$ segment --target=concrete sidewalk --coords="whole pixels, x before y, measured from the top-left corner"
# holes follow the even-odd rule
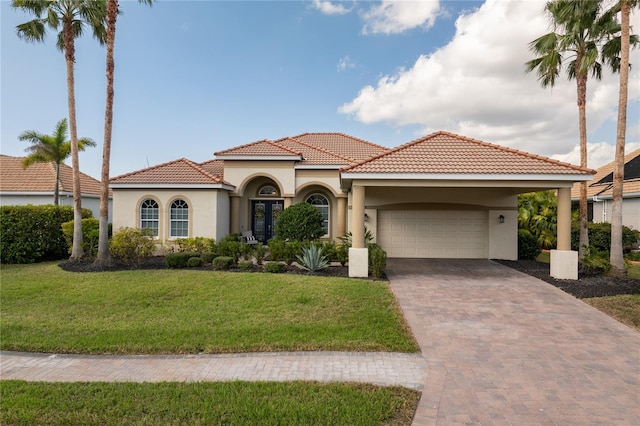
[[[162,356],[142,355],[138,356],[68,355],[34,354],[2,351],[0,355],[0,378],[4,380],[13,379],[32,381],[70,382],[79,381],[121,381],[144,382],[179,381],[286,381],[303,380],[327,382],[363,382],[386,386],[397,385],[420,390],[424,385],[426,378],[426,362],[421,354],[386,353],[315,352],[261,353],[206,355]]]

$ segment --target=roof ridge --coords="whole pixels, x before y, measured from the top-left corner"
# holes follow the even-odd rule
[[[316,146],[294,138],[295,137],[287,137],[276,140],[276,143],[281,140],[288,139],[312,149],[314,149],[323,153],[331,155],[340,158],[349,162],[350,163],[354,163],[355,159],[339,154],[324,148]]]
[[[220,183],[221,179],[220,178],[209,173],[203,169],[196,163],[184,157],[177,161],[182,161],[184,162],[200,173],[204,175],[209,178],[213,179],[216,183]]]
[[[301,153],[293,151],[274,142],[268,139],[259,140],[241,145],[227,149],[222,151],[214,152],[214,156],[222,155],[226,155],[225,152],[232,151],[240,149],[245,148],[261,143],[266,143],[273,146],[290,152],[295,155],[301,156]]]
[[[374,147],[385,150],[389,150],[390,148],[356,137],[342,132],[306,132],[292,137],[293,139],[300,137],[308,135],[338,135],[367,144]]]

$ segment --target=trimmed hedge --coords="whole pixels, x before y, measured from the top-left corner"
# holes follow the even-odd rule
[[[265,272],[274,273],[282,273],[286,270],[286,265],[280,262],[274,261],[269,261],[264,263],[264,270]]]
[[[599,251],[610,251],[611,241],[611,224],[604,222],[602,223],[588,223],[589,246]],[[623,247],[628,250],[637,243],[640,237],[640,232],[623,226]],[[573,221],[571,232],[571,249],[577,251],[579,246],[579,223]]]
[[[195,257],[199,257],[199,253],[195,252],[179,252],[175,253],[170,253],[165,256],[165,262],[168,268],[183,268],[187,267],[190,259]]]
[[[377,244],[371,243],[368,246],[369,268],[369,272],[373,277],[378,278],[382,278],[386,268],[387,253]]]
[[[198,267],[202,266],[203,262],[202,258],[198,257],[190,257],[187,262],[187,266],[190,268]]]
[[[310,204],[306,203],[300,203],[289,206],[281,212],[276,225],[276,232],[279,238],[286,240],[303,241],[309,241],[317,239],[324,235],[323,223],[323,219],[322,215],[318,209]]]
[[[229,270],[234,263],[234,259],[232,257],[226,256],[220,256],[213,259],[213,269],[216,270]]]
[[[0,206],[0,263],[33,263],[42,261],[63,259],[68,257],[68,246],[62,231],[62,223],[73,220],[73,207],[69,206],[39,205],[38,206],[29,205],[25,206]],[[93,215],[89,209],[83,209],[83,218],[89,218]]]
[[[82,219],[83,241],[83,248],[85,256],[95,258],[97,255],[99,239],[99,219],[95,218]],[[74,228],[74,220],[62,224],[62,228],[65,239],[69,248],[67,253],[71,254]],[[108,238],[111,238],[112,234],[112,224],[108,223]]]

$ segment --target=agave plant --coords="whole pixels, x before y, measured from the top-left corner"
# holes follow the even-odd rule
[[[304,247],[302,250],[302,256],[298,255],[296,256],[298,260],[297,265],[300,268],[308,271],[311,273],[319,271],[328,267],[329,266],[329,262],[326,257],[322,255],[322,249],[314,244],[312,244],[308,247]]]

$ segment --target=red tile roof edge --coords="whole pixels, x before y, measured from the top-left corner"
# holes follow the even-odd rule
[[[480,145],[506,152],[512,153],[529,158],[534,159],[541,160],[552,164],[564,166],[586,174],[596,174],[595,170],[552,159],[548,157],[541,156],[522,151],[512,148],[506,147],[475,139],[446,131],[438,131],[428,135],[408,142],[386,152],[362,161],[354,165],[340,169],[341,172],[375,161],[375,160],[405,149],[416,144],[432,139],[438,136],[444,135],[456,138]]]
[[[275,147],[289,152],[293,155],[302,156],[300,153],[279,145],[272,141],[267,139],[264,139],[252,142],[231,148],[222,151],[214,152],[214,156],[234,155],[232,154],[226,154],[227,152],[236,150],[252,146],[261,143],[267,143]],[[243,155],[250,156],[255,155],[259,156],[261,154],[235,154],[238,155]]]
[[[181,162],[184,163],[206,177],[213,180],[216,183],[224,183],[222,179],[207,172],[195,163],[183,157],[179,159],[170,161],[149,167],[128,173],[120,175],[110,179],[110,183],[117,183],[116,180],[118,180],[153,170],[173,164]]]

